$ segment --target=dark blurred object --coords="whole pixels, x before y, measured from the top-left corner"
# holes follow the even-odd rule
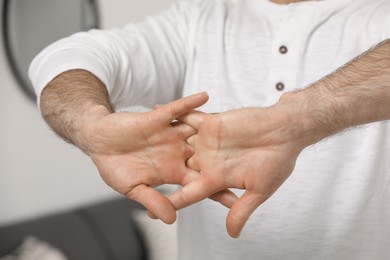
[[[8,0],[3,0],[3,19],[2,23],[3,27],[3,37],[5,49],[9,64],[15,77],[24,93],[33,100],[37,99],[31,83],[28,77],[28,68],[33,58],[44,48],[50,44],[62,38],[81,31],[87,31],[94,28],[99,28],[100,18],[99,10],[97,0],[32,0],[28,1]]]
[[[16,249],[22,242],[26,236],[33,236],[49,243],[63,252],[69,260],[89,260],[147,260],[147,253],[144,240],[139,230],[131,216],[133,211],[143,209],[140,205],[132,201],[125,199],[118,199],[109,201],[71,211],[40,218],[33,220],[9,226],[0,227],[0,256],[4,256]]]

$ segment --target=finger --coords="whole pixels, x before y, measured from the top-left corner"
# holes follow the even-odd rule
[[[232,191],[228,190],[223,190],[209,197],[211,199],[217,202],[218,202],[228,208],[231,208],[234,203],[239,199]]]
[[[240,233],[251,215],[266,199],[265,197],[259,194],[255,194],[248,191],[246,191],[240,199],[232,205],[232,206],[227,217],[227,221],[226,223],[228,232],[231,237],[235,238],[239,237]]]
[[[159,109],[152,112],[164,123],[169,123],[184,114],[188,113],[204,104],[208,101],[208,95],[206,92],[196,94],[183,98],[177,100],[162,106]]]
[[[199,172],[201,169],[200,165],[195,155],[191,156],[190,156],[188,160],[186,162],[186,166],[191,169]],[[197,135],[193,135],[186,139],[187,144],[189,144],[195,151],[195,146]]]
[[[190,126],[186,124],[182,123],[177,123],[179,124],[176,124],[172,127],[177,130],[178,135],[181,139],[186,140],[197,133],[197,130]]]
[[[198,179],[186,185],[168,197],[171,202],[177,210],[179,210],[200,201],[205,199],[211,196],[219,191],[217,186],[206,188],[207,187],[204,183],[203,178],[198,178]]]
[[[176,183],[184,186],[191,182],[197,180],[195,179],[199,178],[200,174],[199,172],[188,169],[187,172],[183,178],[182,177],[181,183]],[[157,216],[152,213],[153,212],[148,211],[148,216],[152,219],[158,219]],[[226,198],[225,200],[227,200]]]
[[[209,197],[211,199],[219,203],[228,208],[231,208],[234,203],[239,199],[234,193],[229,190],[225,190],[220,192],[219,192]],[[153,219],[157,219],[157,218],[154,214],[149,211],[148,212],[148,216]]]
[[[200,173],[199,172],[192,169],[188,169],[188,167],[185,175],[182,179],[180,185],[183,187],[189,184],[189,183],[197,181],[200,177]]]
[[[208,115],[209,114],[198,111],[192,111],[192,112],[185,114],[177,118],[179,121],[191,126],[192,127],[196,129],[199,129],[201,124]]]
[[[176,211],[172,203],[168,199],[168,198],[163,195],[159,192],[152,188],[146,185],[138,185],[129,192],[126,196],[130,199],[134,200],[141,204],[147,209],[155,216],[159,219],[168,224],[174,223],[176,219]]]
[[[186,143],[192,146],[193,147],[195,147],[196,139],[197,138],[196,135],[193,135],[191,136],[186,139]]]
[[[154,214],[149,211],[147,213],[149,218],[156,220],[158,219]]]
[[[196,160],[196,156],[193,156],[189,158],[186,162],[186,166],[191,169],[195,171],[198,171],[198,173],[201,169],[197,159]]]

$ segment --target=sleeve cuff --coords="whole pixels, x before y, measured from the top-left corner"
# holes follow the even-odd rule
[[[33,61],[29,69],[29,75],[36,94],[38,107],[40,106],[40,97],[43,90],[50,81],[63,72],[74,69],[83,69],[89,71],[101,80],[105,85],[110,94],[112,89],[108,77],[108,73],[106,69],[99,61],[99,59],[92,54],[82,50],[66,49],[52,53],[43,53],[37,56]]]

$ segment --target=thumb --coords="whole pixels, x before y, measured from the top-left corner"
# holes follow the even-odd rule
[[[227,230],[230,236],[234,238],[238,238],[241,232],[248,220],[251,215],[266,199],[266,197],[259,194],[251,193],[253,192],[246,191],[239,200],[234,203],[231,208],[227,217],[226,226],[227,226]]]
[[[162,194],[158,191],[146,185],[139,185],[134,188],[129,193],[125,194],[129,199],[134,200],[141,204],[150,212],[157,218],[168,224],[173,224],[176,220],[176,211],[174,207],[168,199]]]

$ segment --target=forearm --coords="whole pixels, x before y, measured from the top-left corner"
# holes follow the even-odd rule
[[[368,123],[390,119],[390,41],[388,40],[383,42],[376,47],[368,51],[333,73],[315,83],[309,87],[300,91],[285,94],[281,99],[279,105],[287,105],[291,108],[289,112],[293,118],[297,117],[305,131],[308,135],[306,140],[309,144],[314,143],[333,134],[348,128]]]
[[[91,117],[91,113],[102,114],[112,113],[113,109],[108,97],[107,91],[104,85],[99,79],[89,72],[82,70],[70,70],[59,75],[50,82],[48,84],[42,92],[40,106],[43,117],[52,129],[59,135],[67,141],[78,145],[79,134],[83,127],[83,118]]]

